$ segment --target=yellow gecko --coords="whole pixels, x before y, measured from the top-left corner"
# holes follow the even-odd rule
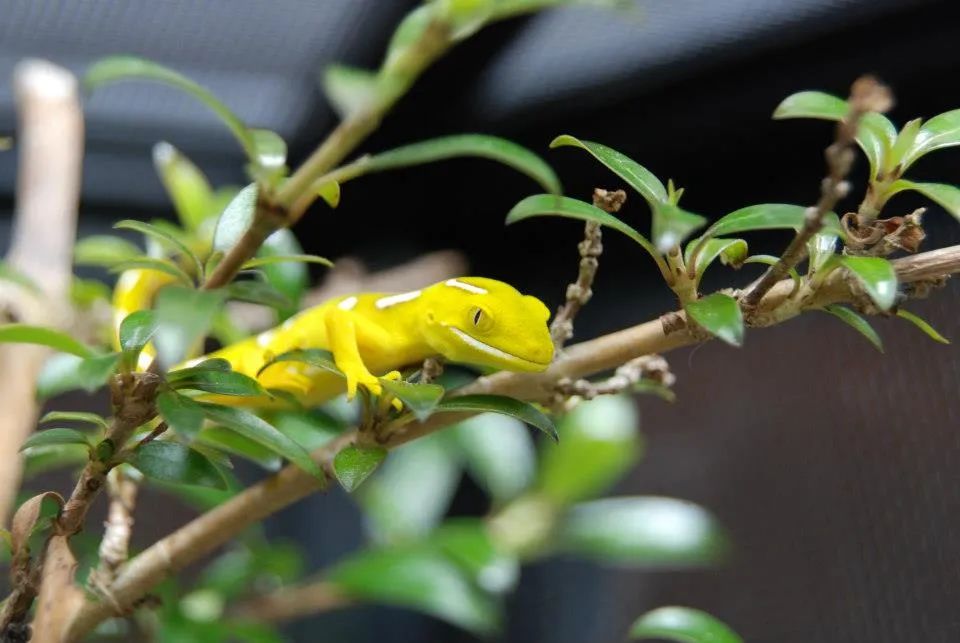
[[[398,377],[395,369],[416,364],[431,356],[441,356],[448,361],[522,372],[543,372],[552,361],[554,349],[547,324],[551,312],[538,298],[522,294],[505,282],[479,277],[449,279],[419,290],[399,294],[369,293],[339,297],[299,313],[280,326],[183,364],[188,367],[208,358],[225,358],[234,370],[258,379],[265,388],[290,392],[306,405],[315,405],[345,392],[352,399],[360,385],[376,395],[382,390],[377,376]],[[278,362],[258,372],[273,357],[292,349],[319,348],[330,351],[347,380],[312,365],[294,362]],[[259,404],[251,398],[216,396],[216,402],[239,405]],[[134,304],[128,299],[116,298],[114,304]]]

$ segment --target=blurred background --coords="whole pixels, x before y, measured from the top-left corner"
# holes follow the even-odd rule
[[[668,495],[692,500],[710,509],[730,532],[734,550],[728,565],[705,571],[628,571],[560,558],[532,565],[509,601],[504,641],[571,643],[621,640],[633,617],[658,605],[678,603],[702,608],[725,620],[749,641],[847,643],[960,641],[960,456],[957,348],[940,346],[899,320],[876,320],[888,348],[883,355],[831,316],[811,314],[777,328],[749,332],[741,351],[715,342],[667,356],[678,379],[673,406],[650,397],[639,400],[646,457],[617,488],[618,493]],[[567,133],[613,146],[686,189],[684,207],[714,218],[752,202],[814,203],[833,126],[819,121],[772,122],[770,114],[781,99],[798,90],[819,89],[843,96],[857,75],[872,72],[892,86],[898,101],[890,116],[897,124],[960,107],[956,70],[960,61],[960,5],[954,2],[886,0],[737,0],[641,2],[636,12],[620,13],[586,7],[566,8],[496,25],[468,41],[430,70],[361,151],[376,151],[443,134],[474,131],[506,136],[542,154],[558,172],[568,195],[588,200],[592,187],[621,188],[616,179],[582,152],[546,149],[554,135]],[[318,73],[330,62],[375,67],[395,24],[417,2],[396,0],[211,0],[192,2],[0,0],[0,134],[15,127],[9,77],[14,63],[25,56],[45,57],[79,72],[92,60],[109,53],[139,54],[175,68],[210,88],[251,124],[276,130],[288,141],[296,164],[336,122],[318,87]],[[538,187],[524,177],[488,161],[460,160],[362,178],[346,185],[338,211],[318,207],[294,229],[306,251],[331,257],[356,256],[375,269],[449,247],[466,253],[472,273],[504,279],[556,306],[574,275],[581,225],[554,219],[503,227],[508,208]],[[151,163],[150,148],[161,138],[179,147],[217,183],[243,183],[241,152],[217,119],[192,99],[162,86],[134,83],[106,87],[86,104],[87,146],[80,235],[106,231],[115,219],[169,217],[172,212]],[[649,319],[675,307],[647,255],[629,241],[608,232],[593,299],[576,324],[580,339]],[[308,569],[320,568],[356,548],[362,537],[361,516],[345,493],[305,499],[271,520],[268,533],[307,543]],[[472,636],[421,615],[395,609],[363,607],[296,623],[288,631],[295,640],[312,641],[316,630],[349,641],[471,641]],[[930,299],[911,306],[948,337],[960,338],[959,286],[952,282]],[[921,160],[913,175],[920,180],[960,183],[960,151],[947,151]],[[8,242],[16,155],[0,153],[0,251]],[[929,208],[927,248],[960,242],[960,226],[940,209]],[[172,513],[152,511],[140,515],[135,540],[145,545],[171,528]],[[486,505],[476,486],[464,479],[453,498],[452,514],[477,515]],[[704,289],[746,282],[760,270],[750,265],[739,274],[712,269]],[[773,233],[751,237],[752,253],[777,252],[789,237]],[[633,197],[621,217],[645,231],[648,209]],[[922,203],[899,195],[889,211],[903,215]],[[861,157],[853,174],[855,207],[867,166]]]

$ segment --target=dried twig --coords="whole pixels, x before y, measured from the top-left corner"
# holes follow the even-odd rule
[[[113,582],[117,570],[127,559],[134,520],[133,515],[139,488],[137,481],[125,474],[122,468],[114,468],[107,477],[107,491],[110,501],[107,519],[104,524],[105,530],[99,549],[99,566],[91,572],[89,583],[95,589],[108,587]]]
[[[556,394],[554,406],[560,409],[568,408],[581,399],[589,400],[602,395],[616,394],[629,391],[643,379],[650,380],[668,389],[675,383],[675,377],[670,370],[667,361],[661,355],[651,354],[635,358],[618,367],[613,375],[601,381],[595,382],[585,379],[562,378],[556,382]]]
[[[239,604],[231,612],[237,617],[262,622],[280,622],[292,620],[300,617],[332,610],[350,605],[351,601],[341,590],[328,581],[320,580],[288,588],[282,588],[273,592]]]

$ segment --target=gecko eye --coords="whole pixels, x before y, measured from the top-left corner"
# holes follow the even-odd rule
[[[468,314],[470,323],[474,328],[480,331],[486,331],[492,326],[493,320],[489,313],[480,307],[471,307]]]

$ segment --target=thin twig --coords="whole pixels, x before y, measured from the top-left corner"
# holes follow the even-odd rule
[[[656,353],[635,358],[618,367],[613,375],[601,381],[594,382],[583,378],[578,379],[562,378],[556,384],[555,407],[562,409],[568,408],[572,398],[590,400],[602,395],[610,395],[629,391],[642,380],[651,380],[667,389],[673,386],[675,379],[665,358]]]
[[[134,520],[133,515],[139,488],[137,481],[125,474],[122,468],[114,468],[107,477],[107,491],[110,501],[107,519],[104,524],[105,530],[99,549],[99,565],[90,575],[89,583],[94,589],[107,588],[113,582],[117,570],[127,559]]]
[[[890,89],[871,76],[864,76],[855,81],[851,89],[848,116],[837,124],[835,140],[825,151],[828,173],[821,185],[821,194],[817,204],[807,210],[803,225],[775,265],[771,266],[755,284],[747,290],[741,301],[746,312],[752,311],[768,291],[807,256],[807,242],[823,228],[824,218],[849,191],[849,183],[845,180],[852,166],[854,155],[852,148],[862,117],[870,111],[886,111],[892,104]]]
[[[338,609],[350,605],[352,602],[339,588],[328,581],[319,580],[292,587],[278,589],[274,592],[245,601],[231,610],[231,614],[239,618],[262,622],[284,622],[300,617]]]

